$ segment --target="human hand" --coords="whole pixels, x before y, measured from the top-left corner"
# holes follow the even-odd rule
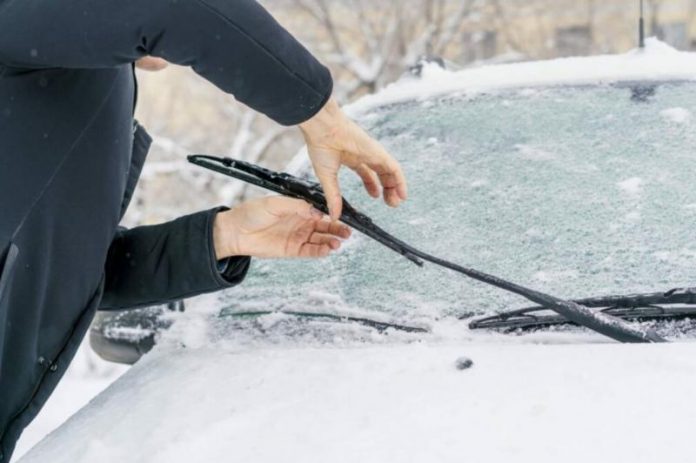
[[[350,228],[338,222],[331,222],[328,217],[304,201],[280,196],[271,196],[243,203],[230,210],[218,213],[215,220],[213,233],[215,249],[217,259],[241,255],[262,258],[315,258],[324,257],[341,246],[341,239],[348,238],[351,234]]]
[[[331,218],[336,221],[341,217],[342,201],[338,179],[339,168],[344,165],[355,171],[361,178],[368,193],[373,197],[379,197],[381,185],[384,201],[394,208],[407,198],[407,184],[399,163],[375,140],[345,115],[333,97],[317,115],[300,125],[307,146],[310,159],[326,196]]]
[[[141,58],[135,62],[136,67],[148,71],[159,71],[167,67],[169,63],[165,60],[161,58],[150,56],[146,56]]]

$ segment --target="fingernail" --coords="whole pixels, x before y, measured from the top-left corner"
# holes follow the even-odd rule
[[[320,218],[324,216],[324,214],[319,210],[314,207],[311,207],[310,213],[314,216]]]

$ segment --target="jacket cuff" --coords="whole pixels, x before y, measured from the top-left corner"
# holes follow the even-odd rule
[[[288,126],[293,126],[301,124],[312,118],[326,105],[333,93],[333,80],[330,72],[327,68],[323,68],[323,72],[322,77],[318,79],[320,88],[315,89],[318,99],[314,103],[298,105],[288,112],[287,108],[283,114],[275,114],[269,116],[281,125]]]

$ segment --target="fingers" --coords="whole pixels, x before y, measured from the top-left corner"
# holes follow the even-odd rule
[[[326,220],[322,220],[317,223],[315,228],[316,232],[328,234],[345,239],[349,238],[352,233],[350,228],[346,225],[339,222]]]
[[[330,246],[325,244],[318,244],[306,243],[301,246],[299,253],[299,258],[322,258],[327,256],[330,254],[331,250]]]
[[[312,244],[321,245],[327,245],[331,250],[335,250],[339,249],[341,245],[341,241],[333,235],[329,234],[315,232],[309,237],[308,243]]]
[[[303,219],[314,221],[314,231],[315,233],[332,235],[339,238],[346,239],[350,237],[352,233],[351,228],[341,222],[329,220],[330,218],[305,201],[297,199],[280,196],[272,196],[264,198],[266,211],[277,217],[296,214]]]
[[[405,180],[403,180],[403,175],[399,166],[392,166],[395,172],[382,173],[379,175],[373,170],[365,164],[361,164],[353,170],[360,176],[369,195],[375,198],[379,197],[380,193],[380,184],[382,185],[383,197],[386,203],[393,207],[397,207],[406,197]]]
[[[342,206],[343,202],[338,181],[337,172],[317,172],[317,176],[321,184],[327,201],[327,205],[329,209],[331,219],[335,221],[340,219],[342,211]]]
[[[366,190],[371,197],[375,198],[379,197],[380,191],[379,180],[377,176],[374,171],[364,164],[360,164],[353,170],[359,175],[362,180]]]
[[[381,145],[375,143],[381,154],[370,159],[367,164],[377,175],[382,186],[384,199],[389,205],[394,207],[399,205],[402,201],[407,199],[407,186],[405,177],[399,164],[381,148]]]
[[[328,256],[331,252],[339,249],[342,243],[339,238],[348,239],[351,234],[350,228],[343,224],[326,220],[322,220],[316,223],[314,232],[310,235],[308,240],[300,248],[299,253],[299,257],[304,258],[319,258]]]
[[[378,177],[380,183],[383,189],[383,196],[386,203],[392,207],[396,207],[403,201],[407,199],[407,183],[400,165],[386,150],[381,144],[372,138],[358,126],[354,125],[356,143],[355,154],[362,164],[358,167],[362,172],[356,170],[363,180],[368,191],[372,196],[371,187],[365,180],[368,175],[371,177],[371,181],[376,184],[375,176]],[[369,174],[365,171],[372,171]]]

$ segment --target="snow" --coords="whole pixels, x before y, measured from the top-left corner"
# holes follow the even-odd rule
[[[112,327],[107,327],[105,331],[105,335],[112,339],[117,339],[133,341],[138,341],[143,339],[151,335],[152,331],[148,329],[141,327],[133,327],[116,326]]]
[[[636,195],[640,193],[642,186],[644,182],[641,178],[637,177],[632,177],[619,182],[617,183],[618,187],[624,192],[631,195]]]
[[[401,102],[455,93],[473,94],[513,88],[542,87],[557,85],[599,85],[629,81],[696,80],[696,53],[680,52],[655,38],[646,39],[646,48],[633,50],[625,54],[567,58],[543,61],[486,66],[454,72],[447,71],[432,63],[424,67],[421,79],[405,78],[389,86],[377,94],[366,96],[348,107],[349,112],[354,116],[376,107]]]
[[[691,118],[691,112],[685,108],[677,107],[669,108],[662,111],[660,113],[665,119],[671,122],[678,124],[684,124],[688,122]]]
[[[696,370],[696,345],[689,343],[665,345],[629,345],[607,344],[581,345],[441,345],[424,342],[407,345],[367,346],[346,348],[321,346],[299,347],[165,349],[150,355],[23,458],[20,463],[144,462],[151,463],[250,461],[259,463],[284,461],[380,463],[390,461],[479,462],[586,462],[590,461],[679,462],[692,453],[692,431],[696,423],[696,408],[688,406]],[[475,362],[471,368],[459,371],[457,363],[463,356]]]
[[[547,161],[557,159],[557,156],[552,153],[536,147],[522,144],[517,144],[514,148],[518,151],[518,155],[523,159],[531,161]]]

